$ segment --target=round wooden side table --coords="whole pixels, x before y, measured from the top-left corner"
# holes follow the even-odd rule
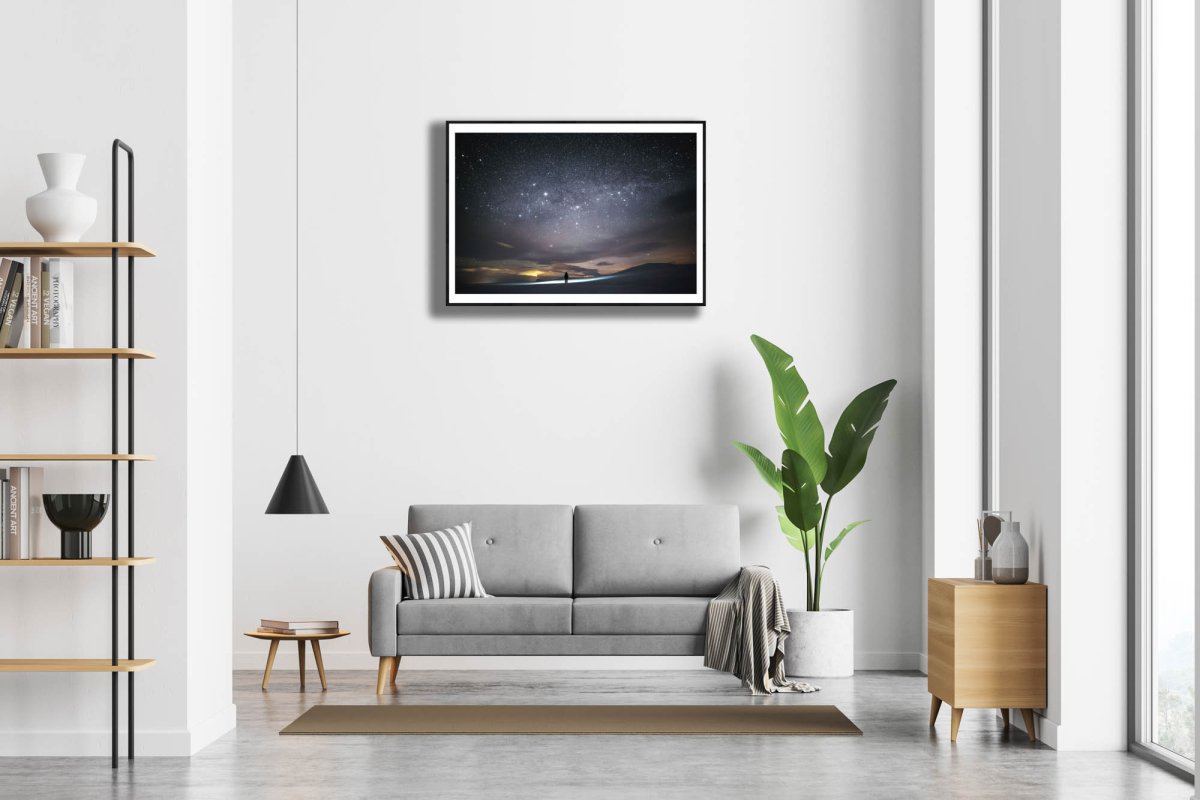
[[[305,643],[310,641],[323,690],[327,689],[327,684],[319,641],[339,638],[348,635],[350,631],[341,630],[331,633],[297,634],[287,634],[256,631],[247,631],[244,635],[257,639],[271,641],[261,688],[267,690],[278,646],[281,641],[296,641],[298,646],[299,674],[301,691],[305,691]]]

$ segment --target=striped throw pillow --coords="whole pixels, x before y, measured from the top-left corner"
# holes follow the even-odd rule
[[[399,568],[405,575],[411,597],[418,600],[458,598],[489,598],[480,581],[471,542],[471,523],[467,522],[447,529],[431,532],[380,536]]]

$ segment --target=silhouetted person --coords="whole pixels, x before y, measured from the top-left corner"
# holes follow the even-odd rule
[[[569,281],[569,274],[565,270],[564,275],[564,284],[567,284]]]

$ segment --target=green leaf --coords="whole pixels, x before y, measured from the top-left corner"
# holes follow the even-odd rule
[[[831,496],[841,491],[859,474],[865,464],[868,450],[889,401],[890,394],[897,382],[893,380],[888,380],[865,390],[852,400],[840,417],[831,437],[828,458],[828,469],[821,483],[823,490]]]
[[[813,531],[803,531],[796,527],[787,517],[783,506],[777,506],[776,511],[781,530],[792,546],[796,549],[806,553],[812,548],[815,539]]]
[[[787,518],[798,528],[803,531],[809,531],[817,528],[820,522],[822,508],[818,493],[818,484],[808,463],[795,451],[789,449],[784,451],[782,459],[783,463],[782,474],[784,507]]]
[[[760,451],[752,446],[739,442],[734,442],[735,446],[748,457],[766,483],[778,494],[782,497],[782,478],[780,469],[765,455]]]
[[[754,335],[750,338],[763,360],[771,377],[777,423],[786,448],[796,451],[807,461],[818,484],[826,475],[825,434],[816,410],[810,399],[808,388],[796,369],[792,356],[761,337]]]
[[[838,547],[847,534],[859,526],[870,520],[860,520],[847,525],[832,541],[825,549],[824,558],[827,560]]]

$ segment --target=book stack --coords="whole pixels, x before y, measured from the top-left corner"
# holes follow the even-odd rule
[[[307,636],[336,633],[340,630],[338,621],[290,620],[262,618],[258,629],[259,633],[268,633]]]
[[[32,257],[28,261],[6,258],[0,259],[0,348],[74,348],[74,276],[73,263],[59,258]]]
[[[0,470],[0,559],[8,560],[57,557],[49,525],[45,524],[42,497],[44,477],[44,468],[14,467],[7,470]]]

